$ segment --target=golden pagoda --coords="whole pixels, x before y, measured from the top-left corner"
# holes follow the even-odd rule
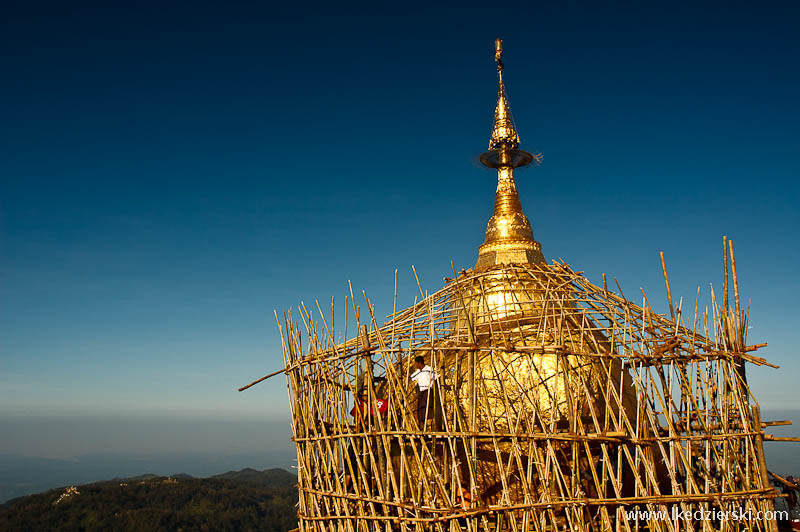
[[[640,306],[604,284],[597,286],[562,262],[547,263],[521,205],[513,169],[540,161],[542,157],[521,150],[503,79],[502,42],[494,47],[500,86],[489,148],[480,158],[485,166],[497,169],[498,181],[493,212],[473,270],[463,270],[432,295],[420,288],[417,302],[405,310],[395,310],[386,319],[376,315],[369,299],[360,307],[351,291],[345,298],[343,316],[303,305],[279,319],[298,465],[300,532],[417,531],[600,531],[777,530],[775,521],[732,518],[771,510],[773,493],[767,475],[762,442],[766,437],[757,404],[744,379],[743,363],[767,364],[747,342],[747,315],[740,308],[732,245],[725,244],[724,300],[712,300],[711,314],[673,304],[665,266],[664,274],[669,300],[669,316],[654,312],[645,298]],[[433,374],[429,391],[422,394],[410,376],[420,356]],[[727,303],[729,250],[735,299],[733,308]]]

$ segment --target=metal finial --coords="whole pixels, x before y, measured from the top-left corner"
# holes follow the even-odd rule
[[[502,40],[498,38],[495,41],[495,62],[497,63],[499,75],[502,77],[503,66],[502,59],[503,48],[502,47]]]
[[[502,40],[498,38],[495,42],[495,60],[497,65],[499,80],[497,105],[495,111],[494,122],[489,144],[489,151],[483,154],[480,159],[483,164],[491,168],[498,168],[502,166],[510,166],[515,167],[524,166],[538,159],[527,152],[518,149],[520,144],[519,137],[513,122],[503,79],[503,70],[502,55],[503,51]]]

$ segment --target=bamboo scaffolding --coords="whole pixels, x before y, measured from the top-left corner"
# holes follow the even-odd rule
[[[667,317],[653,311],[644,292],[641,306],[610,290],[605,281],[598,287],[564,263],[503,265],[476,272],[462,270],[432,295],[424,291],[415,270],[417,297],[411,308],[398,311],[396,271],[392,312],[381,326],[365,294],[366,314],[356,307],[351,286],[344,317],[325,316],[319,303],[314,315],[302,304],[299,311],[305,338],[291,312],[278,319],[285,367],[269,376],[286,373],[298,463],[300,532],[423,531],[469,531],[644,530],[677,532],[708,529],[704,522],[630,518],[626,511],[643,508],[654,512],[709,510],[768,510],[774,493],[768,482],[762,441],[787,440],[763,433],[764,427],[789,423],[762,421],[744,375],[744,362],[775,367],[753,352],[767,344],[745,345],[747,316],[741,309],[732,242],[725,240],[723,306],[711,295],[711,314],[699,312],[699,289],[693,316],[682,317],[683,298],[674,303],[663,253],[661,259],[669,309]],[[417,405],[415,386],[407,377],[414,357],[422,356],[439,374],[425,405]],[[775,530],[768,521],[725,522],[724,530]],[[733,277],[734,308],[728,308],[728,250]],[[417,422],[418,407],[429,413],[424,423]],[[380,413],[378,401],[386,401],[386,413]]]

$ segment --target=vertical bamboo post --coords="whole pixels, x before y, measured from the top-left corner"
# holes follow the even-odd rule
[[[665,282],[666,290],[667,294],[670,313],[673,322],[675,322],[675,315],[671,293],[670,285],[666,267],[664,255],[663,250],[660,254],[661,261],[663,274]]]
[[[757,432],[755,439],[755,456],[759,469],[760,483],[762,488],[768,488],[771,486],[769,480],[763,447],[763,433],[760,410],[760,406],[756,404],[752,406],[753,430]],[[772,532],[778,532],[777,520],[766,521],[766,529]],[[768,509],[763,507],[768,505],[762,503],[762,509]]]

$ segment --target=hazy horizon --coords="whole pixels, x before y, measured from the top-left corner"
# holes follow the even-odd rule
[[[55,459],[69,458],[86,454],[115,452],[128,453],[154,452],[159,453],[226,453],[230,454],[292,449],[290,419],[226,418],[205,416],[185,417],[174,415],[148,415],[138,413],[125,415],[76,415],[0,416],[0,431],[4,436],[0,441],[0,454],[12,454]]]
[[[87,455],[190,455],[197,454],[222,456],[256,454],[270,454],[294,459],[295,448],[291,440],[291,428],[288,413],[284,418],[260,419],[211,419],[201,416],[193,418],[162,414],[148,418],[142,414],[115,416],[96,415],[78,416],[0,416],[0,433],[6,435],[0,441],[0,455],[65,460]],[[764,443],[769,468],[800,475],[800,465],[795,458],[794,448],[791,442],[768,442]],[[800,437],[800,410],[764,409],[761,417],[766,421],[791,419],[793,425],[768,427],[767,432],[781,437]]]
[[[105,415],[33,416],[0,416],[0,501],[65,485],[79,484],[152,473],[163,476],[184,473],[199,477],[204,477],[244,468],[263,469],[278,467],[294,472],[297,462],[288,419],[273,419],[211,418],[195,413],[194,417],[160,413],[151,416],[127,413],[114,416]]]
[[[69,416],[0,417],[0,431],[4,436],[0,441],[0,502],[20,496],[58,487],[149,474],[166,476],[183,473],[198,477],[205,477],[245,468],[264,469],[277,467],[296,472],[296,450],[290,439],[289,419],[225,419],[209,420],[202,417],[190,419],[162,415],[157,420],[140,415],[110,417],[106,416]],[[782,475],[800,475],[800,468],[792,442],[764,442],[768,469]],[[800,437],[800,410],[764,410],[764,420],[792,419],[796,425],[770,427],[769,432],[779,436]]]

